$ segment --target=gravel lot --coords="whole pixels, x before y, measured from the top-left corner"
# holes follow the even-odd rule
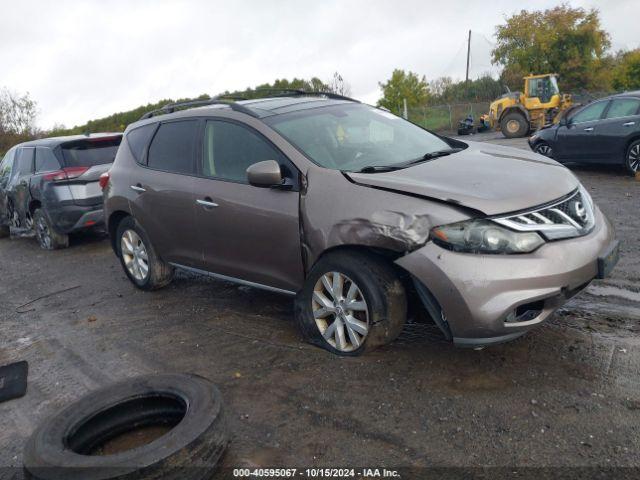
[[[0,466],[20,466],[23,443],[39,421],[85,393],[128,376],[153,372],[195,372],[218,383],[230,413],[233,439],[224,462],[226,466],[431,467],[473,466],[546,467],[640,467],[640,241],[640,183],[625,175],[623,169],[577,167],[573,169],[614,224],[623,243],[621,260],[611,279],[596,281],[567,305],[552,320],[516,342],[479,351],[457,349],[446,343],[432,325],[411,325],[394,344],[360,358],[340,358],[302,343],[292,321],[292,301],[287,297],[183,273],[166,289],[152,293],[139,292],[127,281],[104,236],[88,235],[75,238],[67,251],[43,252],[32,238],[0,240],[0,365],[24,359],[30,362],[28,395],[0,405]],[[524,140],[506,140],[492,133],[472,138],[526,148]]]

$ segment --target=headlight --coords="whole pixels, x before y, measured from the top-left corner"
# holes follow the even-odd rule
[[[499,254],[529,253],[544,244],[544,240],[535,232],[516,232],[500,226],[493,222],[486,220],[469,220],[462,222],[436,227],[431,230],[431,239],[437,244],[448,249],[459,252],[476,253]]]

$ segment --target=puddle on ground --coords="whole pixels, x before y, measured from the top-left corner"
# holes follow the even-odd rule
[[[640,302],[640,292],[636,292],[629,290],[612,286],[591,285],[587,288],[586,292],[592,295],[605,297],[612,296],[629,300],[631,301]]]
[[[152,425],[150,426],[142,427],[126,432],[106,441],[91,452],[91,455],[103,456],[116,454],[146,445],[159,438],[170,431],[172,427],[168,425]]]

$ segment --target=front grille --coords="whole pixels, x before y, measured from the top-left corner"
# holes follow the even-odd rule
[[[491,219],[494,221],[509,228],[520,231],[537,231],[544,235],[548,240],[555,240],[580,236],[588,234],[593,228],[595,223],[592,200],[587,192],[581,187],[569,196],[551,204],[508,216]]]

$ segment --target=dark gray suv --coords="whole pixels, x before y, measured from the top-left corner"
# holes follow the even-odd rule
[[[41,247],[45,249],[67,248],[70,233],[103,224],[102,194],[98,178],[110,167],[122,138],[122,133],[46,138],[20,144],[10,149],[0,163],[0,238],[9,236],[11,227],[25,231],[34,230]]]
[[[427,313],[455,345],[479,347],[514,339],[548,319],[565,301],[598,277],[605,277],[617,262],[618,248],[611,225],[573,174],[555,161],[538,154],[489,144],[466,143],[433,134],[384,110],[334,95],[296,93],[286,96],[234,102],[217,99],[199,104],[175,105],[150,114],[128,127],[105,185],[105,212],[112,244],[127,276],[138,288],[150,290],[168,284],[176,267],[294,296],[296,320],[306,339],[337,354],[354,355],[391,341],[401,332],[409,309]]]

